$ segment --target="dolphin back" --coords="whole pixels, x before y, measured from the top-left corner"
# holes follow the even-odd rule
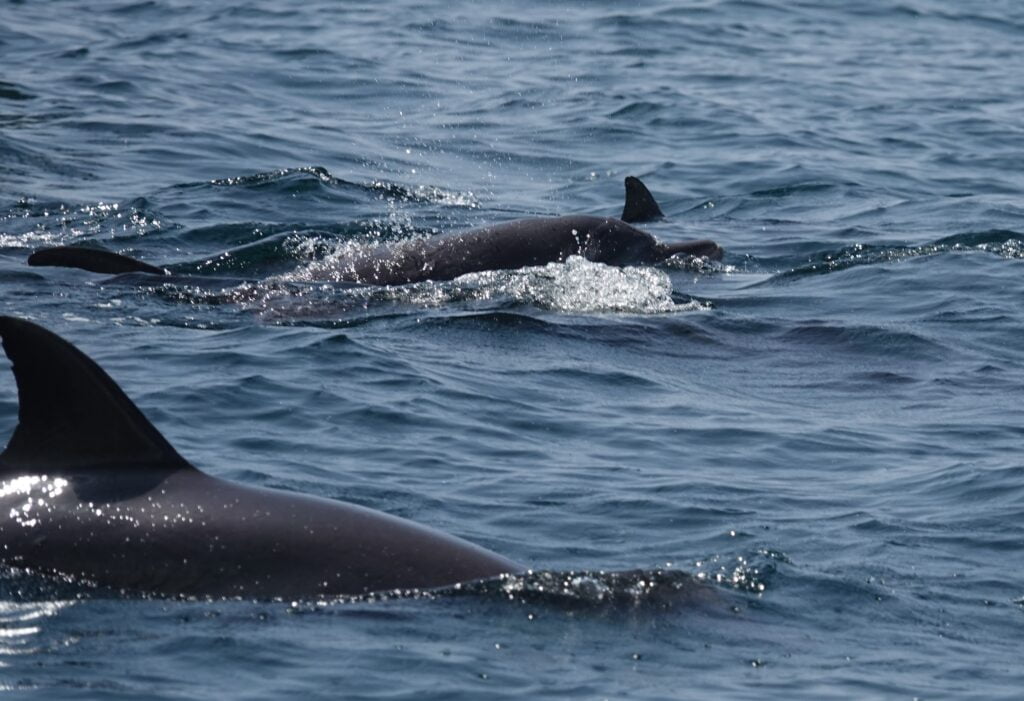
[[[58,473],[96,466],[109,467],[130,466],[134,469],[174,469],[191,466],[182,458],[117,385],[98,365],[69,343],[42,327],[13,317],[0,316],[0,333],[4,350],[11,361],[19,396],[19,422],[5,450],[0,456],[0,475],[31,470]]]
[[[480,547],[422,525],[353,504],[229,482],[205,474],[184,461],[115,384],[94,362],[61,338],[29,322],[0,315],[0,335],[16,379],[20,401],[18,425],[0,462],[0,565],[14,564],[29,571],[79,579],[103,586],[155,594],[300,598],[439,587],[523,570],[522,566]]]

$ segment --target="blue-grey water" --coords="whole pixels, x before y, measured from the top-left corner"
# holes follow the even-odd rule
[[[1024,590],[1024,6],[1014,0],[595,2],[311,2],[155,0],[0,3],[0,313],[29,317],[73,341],[108,370],[180,452],[205,471],[225,478],[363,504],[454,533],[532,566],[533,575],[419,596],[357,601],[176,601],[92,593],[13,570],[0,570],[0,689],[36,698],[809,698],[1020,698]],[[663,241],[712,237],[728,250],[723,262],[619,269],[582,261],[387,289],[331,285],[331,263],[353,248],[539,214],[620,212],[627,174],[643,177],[668,217],[645,227]],[[24,264],[33,249],[56,244],[97,244],[190,274],[160,285]],[[0,442],[16,425],[17,392],[6,361],[0,364]]]

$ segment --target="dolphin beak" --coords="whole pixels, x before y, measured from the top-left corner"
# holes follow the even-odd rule
[[[705,257],[712,260],[721,260],[725,251],[717,244],[713,241],[709,240],[695,240],[678,243],[661,245],[667,257],[678,255],[685,255],[699,257]]]

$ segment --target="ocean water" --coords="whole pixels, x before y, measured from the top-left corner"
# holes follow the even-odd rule
[[[0,569],[0,690],[28,698],[636,698],[1020,698],[1024,604],[1024,104],[1024,7],[1017,2],[704,0],[690,3],[250,2],[141,1],[0,4],[0,313],[34,319],[94,356],[185,457],[212,475],[366,505],[456,534],[530,565],[528,575],[419,595],[336,601],[182,601],[108,595]],[[663,241],[711,237],[727,249],[724,261],[618,269],[582,261],[394,288],[333,285],[330,263],[354,248],[534,215],[621,212],[624,176],[643,177],[668,217],[644,227]],[[33,249],[56,244],[98,244],[181,272],[165,283],[25,265]],[[0,364],[0,441],[17,423],[17,392],[6,361]]]

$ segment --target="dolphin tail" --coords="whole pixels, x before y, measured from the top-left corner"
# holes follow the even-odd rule
[[[77,268],[93,272],[109,274],[118,274],[132,272],[142,272],[163,275],[169,274],[167,270],[127,256],[96,248],[59,246],[41,249],[30,255],[27,262],[31,266],[51,266]]]
[[[621,220],[628,223],[646,222],[664,218],[664,215],[653,196],[644,184],[637,178],[629,175],[625,180],[626,198]]]
[[[0,316],[0,334],[5,352],[12,362],[19,398],[19,422],[5,450],[0,456],[0,476],[26,470],[56,472],[99,466],[165,470],[191,466],[182,458],[108,375],[98,365],[69,343],[42,327],[16,318]]]
[[[704,239],[706,240],[694,240],[671,244],[659,244],[661,250],[665,258],[675,255],[684,255],[708,258],[712,260],[721,260],[725,251],[717,244],[713,241]]]

